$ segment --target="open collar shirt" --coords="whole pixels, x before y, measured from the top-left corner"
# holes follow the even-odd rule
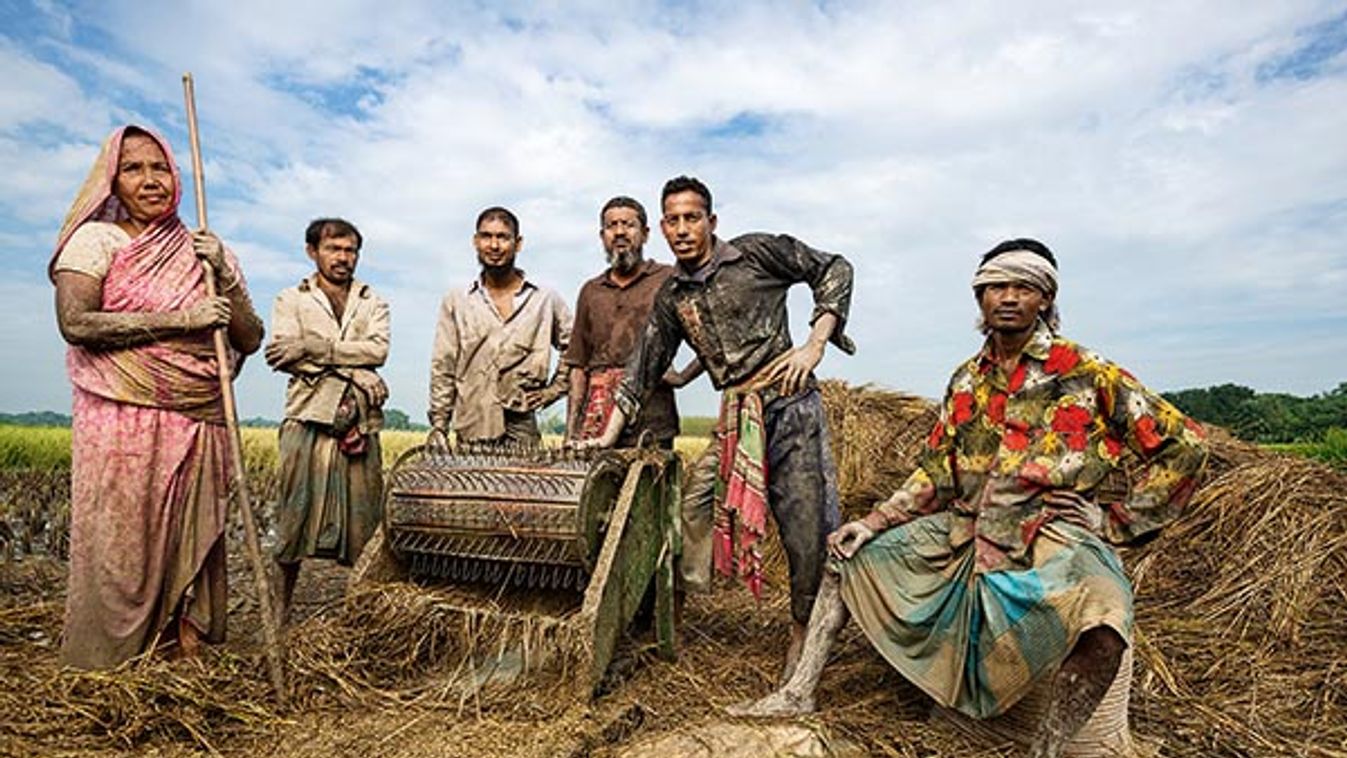
[[[810,325],[825,313],[835,314],[838,323],[829,339],[846,353],[853,353],[856,347],[844,333],[852,292],[853,270],[843,256],[819,251],[788,235],[752,234],[739,236],[728,243],[716,238],[711,262],[694,273],[678,267],[656,297],[642,337],[627,364],[625,377],[617,392],[617,402],[629,419],[634,417],[645,394],[658,383],[684,340],[692,347],[717,390],[743,383],[775,358],[792,348],[787,307],[787,292],[793,285],[804,283],[812,289],[814,304]]]
[[[640,266],[634,279],[623,286],[614,282],[607,271],[589,280],[582,286],[577,301],[572,339],[564,357],[566,363],[589,372],[602,369],[623,368],[634,350],[647,322],[656,295],[673,272],[675,267],[646,259]],[[639,414],[626,430],[620,444],[632,443],[641,430],[649,430],[657,440],[671,440],[679,433],[679,420],[672,387],[659,381],[642,401]]]
[[[1120,367],[1052,332],[1041,321],[1014,368],[1008,375],[992,357],[990,343],[955,372],[947,389],[939,417],[919,458],[918,467],[899,490],[864,519],[871,528],[882,529],[944,509],[952,512],[951,548],[975,541],[980,571],[1028,565],[1032,542],[1042,526],[1060,516],[1041,496],[1049,490],[1070,490],[1100,503],[1104,517],[1102,538],[1117,545],[1141,540],[1177,517],[1194,490],[1207,454],[1203,429]],[[1118,501],[1104,500],[1103,481],[1131,452],[1140,462],[1140,470],[1132,473],[1130,490]]]
[[[389,306],[369,285],[353,278],[341,320],[337,319],[330,301],[316,283],[316,272],[295,286],[281,291],[274,300],[270,337],[274,341],[295,340],[310,337],[320,338],[329,345],[325,355],[307,357],[285,368],[291,375],[287,388],[285,414],[287,418],[331,425],[353,369],[360,368],[373,370],[383,365],[387,358],[390,338]],[[370,407],[362,418],[363,431],[377,431],[383,423],[379,408]]]
[[[558,365],[556,372],[551,371],[553,348],[564,352],[570,341],[572,316],[560,295],[525,279],[513,298],[513,308],[509,318],[502,318],[479,278],[463,288],[450,290],[441,301],[432,351],[428,421],[437,429],[453,429],[462,440],[496,439],[505,433],[505,411],[530,412],[525,393],[542,390],[544,406],[564,395],[567,387],[566,372]]]

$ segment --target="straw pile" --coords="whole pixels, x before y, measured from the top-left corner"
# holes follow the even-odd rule
[[[573,672],[587,659],[576,620],[578,602],[575,596],[516,591],[507,596],[477,587],[419,587],[408,583],[361,586],[348,597],[344,612],[319,619],[299,629],[291,646],[291,665],[305,676],[305,688],[332,693],[348,707],[376,699],[392,703],[418,701],[478,713],[485,707],[509,705],[508,687],[486,687],[487,680],[502,680],[518,672],[531,690],[554,690],[552,700],[562,701]]]
[[[55,561],[30,560],[0,566],[0,754],[212,751],[232,755],[612,755],[655,736],[715,729],[725,705],[765,693],[774,683],[788,628],[784,575],[774,575],[760,607],[739,586],[692,598],[685,613],[679,661],[669,664],[655,658],[651,634],[638,634],[618,653],[609,693],[588,705],[561,695],[577,651],[570,643],[566,607],[502,607],[501,599],[397,584],[368,587],[343,600],[344,570],[321,564],[305,568],[289,654],[293,709],[283,712],[269,694],[248,577],[232,576],[231,643],[197,661],[169,663],[154,655],[109,673],[63,674],[56,664],[63,571]],[[1187,517],[1150,544],[1123,555],[1137,589],[1136,671],[1132,699],[1133,729],[1169,757],[1287,755],[1347,758],[1347,529],[1347,475],[1309,461],[1268,453],[1212,430],[1212,463]],[[845,632],[817,694],[822,711],[801,723],[879,755],[1014,755],[1012,746],[979,744],[928,720],[929,702],[882,662],[853,627]],[[888,494],[912,467],[910,455],[935,419],[929,402],[873,388],[824,384],[843,498],[853,516]],[[534,674],[514,686],[482,686],[468,663],[499,651],[525,648]],[[247,563],[234,555],[231,565],[243,572]]]
[[[6,468],[0,467],[0,560],[11,560],[38,552],[65,557],[68,550],[69,511],[69,468]]]
[[[839,380],[824,380],[820,386],[838,478],[838,489],[845,514],[864,514],[874,504],[887,498],[915,467],[915,457],[938,417],[936,405],[929,400],[868,385],[854,388]]]
[[[1145,730],[1184,738],[1167,752],[1173,755],[1237,754],[1347,756],[1347,640],[1347,476],[1316,463],[1277,455],[1258,455],[1232,465],[1198,490],[1187,518],[1127,559],[1137,590],[1138,653],[1145,665],[1132,712]]]
[[[1122,553],[1136,590],[1138,668],[1132,708],[1135,730],[1162,743],[1162,754],[1175,756],[1258,755],[1347,756],[1347,474],[1312,461],[1271,453],[1215,427],[1209,432],[1210,456],[1205,483],[1196,493],[1186,516],[1147,546]],[[892,438],[911,456],[935,417],[934,405],[896,393],[828,381],[824,397],[832,427],[843,501],[853,509],[891,493],[915,465],[911,459],[885,451]],[[1129,482],[1122,472],[1106,483],[1106,488],[1125,492]],[[867,469],[857,462],[875,459],[890,454],[889,465]],[[1125,461],[1125,469],[1135,476],[1136,460]]]

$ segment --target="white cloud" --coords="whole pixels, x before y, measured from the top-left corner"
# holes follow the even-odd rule
[[[501,202],[520,211],[527,243],[521,261],[531,275],[570,296],[600,265],[595,213],[610,194],[634,194],[653,208],[661,181],[677,173],[700,174],[715,190],[722,232],[783,231],[853,258],[858,276],[851,327],[863,351],[854,358],[829,354],[822,371],[934,395],[953,365],[977,347],[968,280],[977,254],[1005,236],[1039,235],[1060,253],[1068,331],[1163,387],[1239,381],[1266,388],[1329,389],[1347,374],[1347,354],[1323,339],[1322,324],[1345,326],[1347,199],[1347,79],[1340,67],[1308,80],[1259,78],[1260,67],[1305,45],[1299,32],[1340,12],[1332,3],[1194,4],[953,3],[936,5],[748,3],[637,4],[618,14],[602,2],[545,8],[334,2],[317,11],[256,1],[230,5],[119,3],[67,23],[95,25],[113,47],[73,48],[69,30],[0,51],[20,98],[0,106],[0,204],[17,239],[56,223],[110,119],[142,110],[181,137],[179,73],[196,72],[213,225],[238,250],[263,311],[276,291],[305,273],[301,230],[314,215],[342,214],[359,223],[368,240],[360,271],[394,304],[393,403],[421,415],[431,323],[440,292],[472,276],[471,223],[478,209]],[[276,414],[282,392],[280,379],[250,365],[244,402]],[[15,127],[35,122],[69,129],[37,152],[19,146]],[[1279,356],[1273,368],[1240,357],[1243,336],[1250,348]],[[24,385],[8,383],[0,405],[26,409]],[[20,255],[34,268],[46,256],[36,244]],[[140,102],[104,102],[104,86]],[[692,410],[710,412],[710,394],[701,390]],[[647,251],[669,259],[657,232]]]

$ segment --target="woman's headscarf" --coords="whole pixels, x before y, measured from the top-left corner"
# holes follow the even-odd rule
[[[182,193],[181,177],[169,143],[159,134],[148,128],[136,125],[126,125],[115,130],[106,138],[96,159],[65,217],[49,265],[49,277],[54,278],[54,265],[60,253],[76,230],[88,221],[101,221],[116,222],[128,219],[129,215],[115,194],[115,184],[123,142],[127,132],[144,134],[154,140],[163,152],[170,166],[174,185],[171,205],[161,216],[151,221],[153,226],[176,216]]]

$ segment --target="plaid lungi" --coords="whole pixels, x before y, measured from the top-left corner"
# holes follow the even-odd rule
[[[939,703],[980,719],[998,715],[1012,706],[1042,678],[1056,670],[1083,631],[1103,625],[1113,629],[1125,640],[1131,640],[1132,590],[1114,550],[1086,530],[1061,521],[1051,522],[1039,532],[1032,546],[1032,566],[1021,570],[985,571],[977,568],[973,541],[952,548],[949,537],[951,514],[943,511],[882,532],[849,560],[833,562],[840,574],[843,601],[877,650],[902,674]]]

